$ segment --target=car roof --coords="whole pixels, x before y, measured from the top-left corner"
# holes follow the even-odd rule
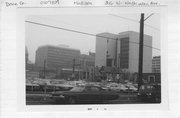
[[[154,85],[160,86],[162,84],[157,84],[154,83],[150,84],[144,84],[140,86],[156,86]]]
[[[95,85],[86,85],[83,87],[99,87],[101,86]]]

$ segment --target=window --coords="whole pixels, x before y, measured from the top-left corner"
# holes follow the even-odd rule
[[[129,66],[129,39],[127,36],[126,38],[122,38],[121,40],[120,49],[120,68],[122,68],[127,69]]]
[[[95,87],[91,87],[91,91],[99,91],[99,88]]]
[[[149,85],[148,84],[147,89],[151,89],[153,87]]]
[[[143,90],[145,89],[145,86],[142,85],[140,88]]]
[[[84,90],[84,87],[75,87],[70,90],[71,91],[75,91],[79,92]]]
[[[112,59],[107,59],[107,65],[108,67],[112,67]]]
[[[155,83],[155,75],[149,75],[148,78],[148,82],[151,83]]]
[[[89,87],[86,87],[86,90],[89,91],[99,91],[101,90],[97,87],[93,86]]]

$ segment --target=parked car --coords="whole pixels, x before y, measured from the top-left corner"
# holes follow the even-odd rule
[[[123,92],[128,92],[128,90],[127,86],[126,86],[122,84],[120,86],[120,91]]]
[[[60,102],[73,104],[78,103],[103,103],[110,100],[114,100],[119,98],[119,96],[116,92],[108,91],[105,90],[98,86],[77,86],[73,88],[69,91],[67,91],[61,92],[63,91],[54,92],[51,94],[51,98],[55,100]]]
[[[40,87],[39,86],[38,84],[26,83],[26,92],[33,92],[38,91]]]
[[[143,102],[151,102],[160,103],[161,101],[161,85],[159,84],[152,84],[150,85],[142,85],[139,90],[138,93],[138,98]]]
[[[112,83],[106,86],[112,91],[114,91],[119,92],[121,89],[119,84],[115,83]]]
[[[127,92],[128,88],[124,85],[123,84],[111,83],[113,84],[109,84],[108,87],[111,91],[122,92]]]
[[[126,87],[127,87],[129,92],[137,92],[138,90],[138,88],[133,85],[129,84],[127,84]]]

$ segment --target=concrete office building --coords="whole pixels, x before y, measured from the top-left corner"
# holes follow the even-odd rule
[[[96,39],[96,49],[95,66],[101,67],[104,66],[114,67],[118,67],[121,69],[128,71],[132,73],[134,72],[138,72],[138,68],[139,50],[139,33],[132,31],[126,31],[128,32],[124,32],[117,34],[105,33],[97,34]],[[143,72],[145,73],[152,72],[152,48],[145,46],[144,46],[143,57]],[[152,37],[148,35],[145,34],[144,37],[144,45],[145,45],[152,46]]]
[[[25,61],[27,66],[29,60],[29,58],[28,60],[29,56],[29,55],[27,47],[25,47]]]
[[[155,73],[160,73],[161,71],[161,60],[160,56],[155,56],[154,58],[153,56],[152,63],[152,72]]]
[[[37,49],[36,54],[35,64],[40,67],[44,67],[44,63],[46,66],[46,68],[53,68],[51,69],[58,68],[58,69],[65,68],[71,68],[71,70],[74,62],[73,61],[75,58],[75,63],[79,63],[80,51],[81,50],[69,48],[69,47],[60,46],[44,45],[46,46],[41,46]]]
[[[107,61],[109,60],[107,59],[112,59],[112,63],[111,61],[112,64],[115,60],[115,56],[116,44],[116,40],[112,40],[115,39],[119,38],[117,37],[119,36],[111,33],[100,33],[102,34],[97,34],[96,37],[96,51],[95,62],[95,66],[101,67],[104,66],[108,66]],[[112,67],[114,65],[113,63]]]
[[[92,67],[96,66],[95,65],[95,55],[91,55],[81,54],[80,58],[80,62],[81,68]]]
[[[81,72],[81,78],[84,79],[94,79],[94,74],[95,60],[95,53],[89,52],[89,55],[83,54],[81,54],[80,59],[80,67],[82,71],[81,70],[82,74]]]

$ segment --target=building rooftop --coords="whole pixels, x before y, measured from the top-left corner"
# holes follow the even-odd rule
[[[56,45],[58,46],[50,45],[42,45],[44,46],[40,46],[37,48],[47,47],[51,47],[63,49],[72,50],[80,51],[80,49],[71,48],[67,45]]]
[[[130,31],[124,31],[117,34],[129,33],[138,33],[140,32]]]
[[[124,32],[120,32],[119,35],[121,35],[132,34],[132,33],[140,35],[139,34],[139,32],[133,31],[122,31]],[[147,35],[149,34],[145,34],[143,35],[148,36],[152,37],[153,36]]]
[[[124,31],[122,32],[121,32],[117,34],[109,33],[110,32],[105,32],[97,34],[96,33],[97,38],[98,36],[104,38],[116,38],[120,35],[125,35],[134,34],[138,34],[139,36],[139,32],[133,31]],[[147,35],[149,34],[144,34],[144,36],[146,36],[153,37],[149,35]]]
[[[107,32],[103,32],[103,33],[96,34],[96,37],[107,38],[115,38],[119,36],[116,34],[111,33]]]
[[[160,58],[160,56],[154,56],[153,59],[156,58]]]

